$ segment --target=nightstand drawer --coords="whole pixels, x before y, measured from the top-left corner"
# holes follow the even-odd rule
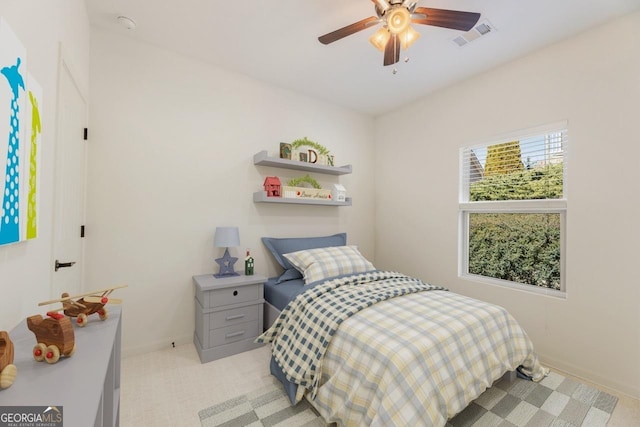
[[[209,296],[209,307],[219,307],[227,305],[260,300],[263,298],[263,283],[248,285],[212,290],[208,292]]]
[[[258,320],[259,309],[259,305],[251,305],[234,309],[211,313],[210,316],[210,329],[216,329],[240,323],[254,321]]]
[[[259,321],[248,322],[217,329],[210,331],[209,341],[211,346],[214,347],[219,345],[226,344],[245,339],[257,337],[260,333]]]

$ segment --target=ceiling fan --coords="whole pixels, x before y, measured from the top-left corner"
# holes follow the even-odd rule
[[[470,31],[480,18],[480,13],[421,7],[416,7],[418,2],[409,0],[372,0],[375,5],[376,16],[369,17],[319,37],[318,41],[326,45],[382,22],[383,26],[371,36],[370,41],[377,49],[384,52],[384,66],[391,65],[399,61],[401,47],[406,50],[421,35],[411,27],[411,23],[429,25],[464,31]]]

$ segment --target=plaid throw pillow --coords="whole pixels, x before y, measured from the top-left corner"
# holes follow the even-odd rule
[[[355,246],[338,246],[334,247],[319,248],[299,251],[290,253],[284,255],[295,268],[303,274],[305,284],[311,283],[340,275],[358,273],[375,270],[375,268],[372,263],[362,256]]]

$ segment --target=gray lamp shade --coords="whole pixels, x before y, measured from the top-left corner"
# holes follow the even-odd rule
[[[238,227],[216,227],[214,241],[214,247],[236,247],[240,246],[239,231]]]

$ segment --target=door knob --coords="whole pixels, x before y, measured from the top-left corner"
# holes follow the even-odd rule
[[[71,262],[62,262],[62,263],[57,260],[55,260],[55,271],[57,272],[60,268],[64,268],[71,267],[76,263],[75,261]]]

